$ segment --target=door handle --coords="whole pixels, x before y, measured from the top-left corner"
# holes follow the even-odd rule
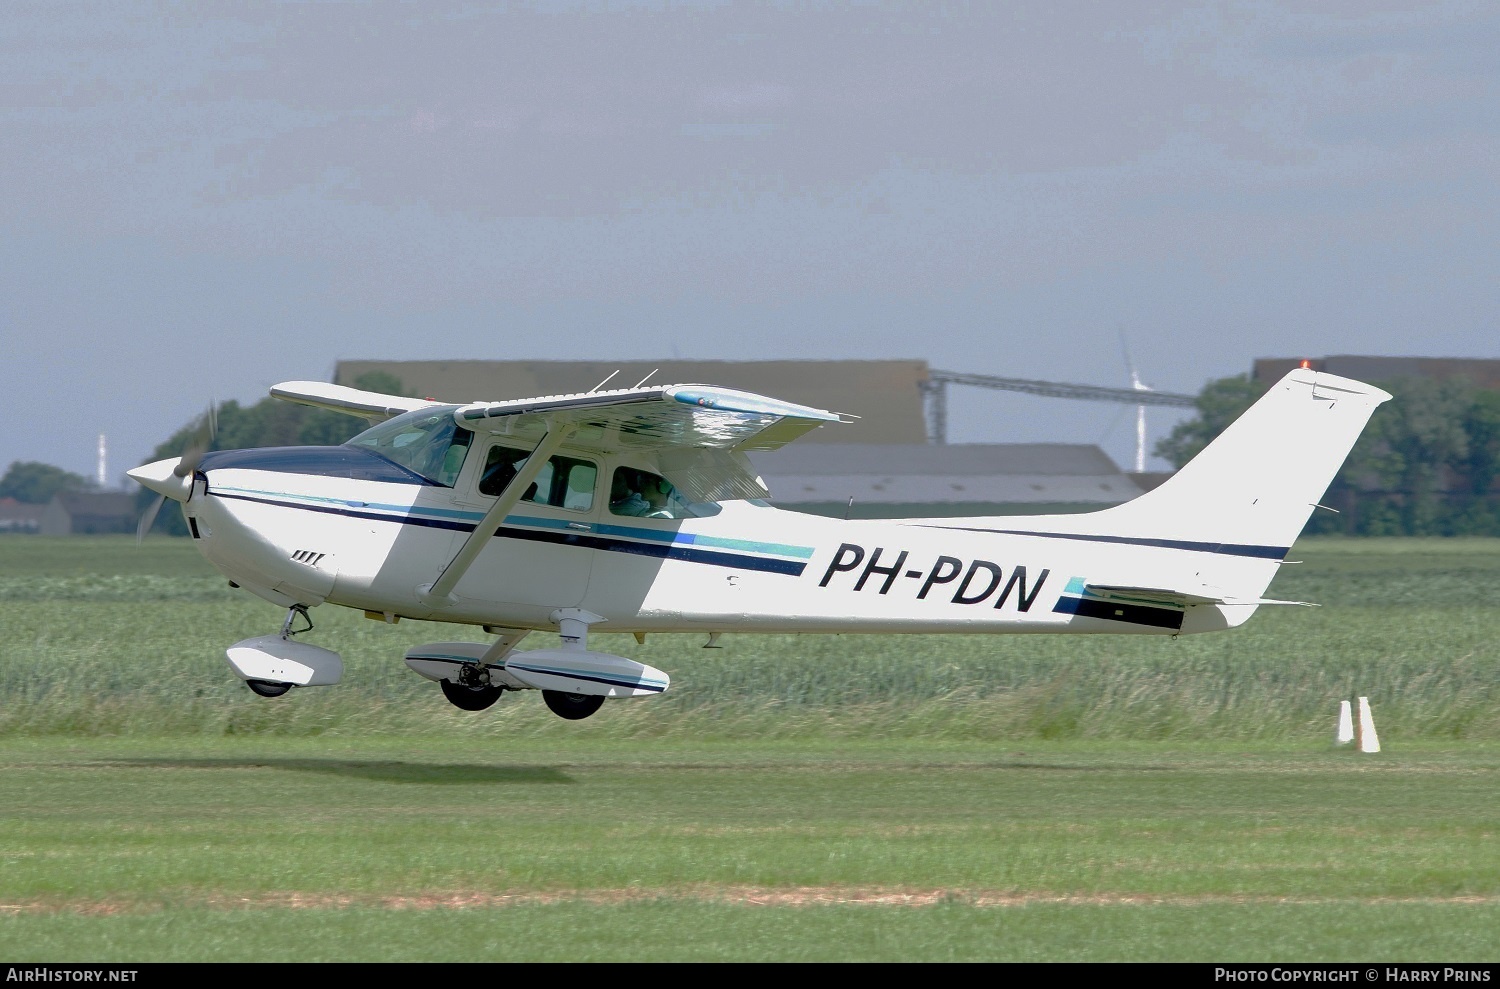
[[[584,531],[592,531],[592,524],[573,522],[568,522],[567,524],[569,528]]]

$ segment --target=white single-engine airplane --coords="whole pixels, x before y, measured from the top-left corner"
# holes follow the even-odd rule
[[[277,398],[364,417],[373,425],[342,446],[198,452],[138,467],[129,476],[180,505],[197,548],[231,583],[287,610],[279,632],[243,641],[226,650],[231,669],[257,693],[268,697],[341,679],[340,656],[293,637],[312,628],[307,610],[328,602],[392,624],[403,618],[483,626],[492,643],[438,642],[410,649],[405,661],[461,709],[481,711],[507,690],[539,689],[550,710],[567,719],[587,718],[608,698],[647,696],[667,690],[669,677],[654,667],[588,648],[588,631],[596,626],[627,633],[724,632],[1125,633],[1177,635],[1238,627],[1269,599],[1263,593],[1385,392],[1366,384],[1304,368],[1291,371],[1171,480],[1127,503],[1087,514],[848,521],[774,509],[745,452],[774,449],[841,415],[738,391],[690,384],[461,405],[383,395],[320,382],[288,382],[270,389]],[[561,634],[553,648],[516,652],[519,641],[537,629]]]

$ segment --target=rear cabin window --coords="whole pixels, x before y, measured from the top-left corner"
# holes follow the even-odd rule
[[[580,511],[591,510],[598,473],[597,465],[587,460],[558,455],[551,458],[542,468],[521,501]],[[495,445],[489,450],[479,486],[480,494],[497,497],[521,469],[529,457],[530,451]]]

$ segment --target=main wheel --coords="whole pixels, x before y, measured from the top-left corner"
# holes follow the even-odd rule
[[[293,684],[289,683],[258,680],[246,680],[246,686],[259,696],[270,698],[280,696],[286,693],[292,688]]]
[[[542,690],[543,701],[553,713],[568,720],[579,720],[589,717],[599,710],[605,699],[603,695],[590,695],[548,690]]]
[[[471,686],[447,680],[440,680],[439,684],[447,700],[455,706],[465,711],[481,711],[493,705],[500,697],[504,688],[499,686]]]

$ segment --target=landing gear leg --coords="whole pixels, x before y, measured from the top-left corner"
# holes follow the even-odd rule
[[[296,604],[289,608],[280,633],[282,639],[288,639],[292,636],[311,630],[314,626],[311,620],[306,605]],[[295,621],[299,617],[305,623],[304,627],[294,628]]]
[[[486,632],[498,632],[500,637],[477,662],[466,662],[460,669],[456,680],[440,679],[439,684],[447,700],[455,706],[465,711],[480,711],[488,708],[498,701],[506,688],[503,684],[494,682],[492,671],[503,668],[505,658],[527,634],[530,630],[502,629],[485,626]]]
[[[570,720],[581,720],[589,717],[599,710],[605,699],[604,695],[575,693],[559,690],[542,689],[542,696],[545,704],[555,715]],[[563,650],[575,650],[582,653],[587,651],[588,626],[604,620],[601,616],[579,609],[561,609],[552,613],[551,618],[557,622]]]

